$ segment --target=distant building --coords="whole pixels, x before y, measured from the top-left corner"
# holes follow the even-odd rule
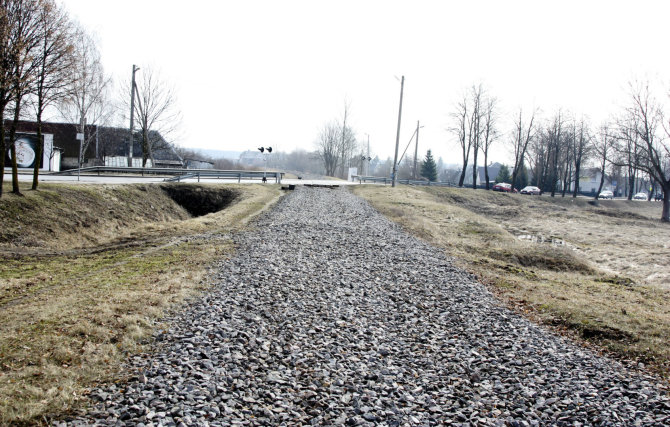
[[[186,159],[185,157],[184,161],[187,169],[213,169],[215,164],[209,161],[193,159]]]
[[[17,132],[15,136],[15,144],[17,163],[18,168],[33,169],[36,163],[41,171],[60,171],[62,149],[53,146],[53,135],[50,134],[42,135],[43,145],[43,150],[41,158],[38,158],[39,146],[37,134],[30,132]],[[5,167],[11,167],[12,162],[10,150],[11,146],[6,139],[6,152],[1,154],[5,156]]]
[[[490,182],[494,182],[503,164],[498,162],[494,162],[488,166],[488,176]],[[485,168],[482,166],[478,168],[478,180],[479,178],[478,185],[485,186],[486,182],[486,174]],[[510,169],[510,175],[512,172],[511,167]]]
[[[579,188],[578,191],[579,193],[595,195],[599,188],[602,175],[600,168],[594,167],[582,169],[580,176]],[[612,185],[611,179],[606,174],[602,190],[606,190],[615,191],[616,189]],[[568,189],[569,191],[573,191],[575,183],[571,182]]]
[[[488,175],[490,183],[494,182],[503,164],[497,162],[493,162],[488,167]],[[478,187],[486,187],[486,180],[485,167],[480,165],[477,169],[475,177],[476,177],[476,182]],[[472,165],[468,165],[466,169],[466,173],[464,179],[463,186],[472,186],[473,180],[473,176]],[[462,166],[459,166],[458,173],[458,178],[455,179],[456,182],[460,177],[460,173]],[[513,170],[510,166],[509,170],[511,175]]]
[[[83,147],[82,160],[82,167],[99,166],[128,167],[129,133],[128,129],[93,125],[86,125],[84,135],[88,143]],[[80,149],[80,142],[77,138],[77,131],[78,125],[69,123],[55,123],[45,122],[41,124],[45,147],[42,163],[49,166],[42,169],[56,171],[77,168]],[[157,131],[150,131],[149,136],[151,148],[146,163],[145,167],[160,167],[181,168],[185,167],[184,161],[175,150],[172,144],[168,143]],[[142,167],[143,158],[141,140],[138,132],[135,132],[132,150],[132,167]],[[32,135],[36,142],[37,123],[30,121],[19,121],[17,128],[17,137],[21,135],[28,136]]]

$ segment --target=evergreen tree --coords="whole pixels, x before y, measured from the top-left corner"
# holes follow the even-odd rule
[[[422,164],[421,169],[421,176],[427,179],[432,182],[437,181],[437,167],[434,158],[433,158],[431,150],[428,150],[425,159]]]
[[[528,185],[528,171],[524,164],[522,162],[521,167],[521,168],[518,174],[517,175],[516,181],[513,186],[518,189],[522,189]]]
[[[504,165],[502,165],[495,179],[496,184],[497,183],[509,183],[511,179],[510,174],[510,172],[508,166]]]

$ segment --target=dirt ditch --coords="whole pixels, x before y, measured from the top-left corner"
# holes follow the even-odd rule
[[[20,257],[26,255],[47,255],[86,252],[131,246],[162,235],[161,229],[172,227],[176,222],[221,211],[239,199],[240,190],[233,188],[187,184],[164,184],[160,185],[115,185],[91,186],[43,185],[40,191],[25,191],[23,196],[8,194],[0,201],[0,215],[3,219],[3,226],[0,232],[0,254],[10,257]]]
[[[188,184],[175,184],[173,185],[162,185],[161,187],[168,196],[178,204],[189,212],[193,216],[197,217],[220,211],[234,202],[239,195],[236,191],[218,188],[214,188],[199,186],[195,186]]]

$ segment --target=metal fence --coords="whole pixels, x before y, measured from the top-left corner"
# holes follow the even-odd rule
[[[161,168],[114,167],[105,166],[96,166],[77,169],[71,169],[53,173],[53,175],[70,175],[85,174],[110,175],[114,174],[153,175],[173,176],[164,180],[169,182],[190,179],[197,179],[199,183],[201,179],[229,179],[241,182],[242,179],[263,181],[263,176],[268,180],[273,180],[277,183],[281,183],[284,173],[275,171],[266,171],[221,170],[205,169]]]
[[[398,179],[397,182],[399,184],[409,185],[424,186],[439,186],[446,187],[444,186],[455,187],[459,186],[455,183],[447,182],[433,182],[422,180]],[[386,177],[360,176],[356,175],[351,178],[360,183],[376,183],[391,184],[392,182],[391,178]]]
[[[178,182],[189,179],[197,179],[198,183],[202,179],[230,179],[237,180],[238,184],[242,179],[249,180],[257,180],[261,181],[273,179],[276,183],[280,184],[284,174],[283,172],[243,171],[224,171],[204,170],[202,171],[190,171],[190,172],[165,179],[166,182]]]

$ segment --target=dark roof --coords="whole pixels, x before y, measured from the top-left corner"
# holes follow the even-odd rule
[[[42,134],[53,134],[53,140],[54,146],[61,148],[63,151],[63,157],[78,157],[79,149],[79,142],[76,138],[77,130],[77,125],[66,123],[62,123],[42,122]],[[17,132],[30,133],[37,133],[37,123],[32,121],[19,121],[17,125]],[[95,157],[95,145],[91,143],[85,153],[85,157]],[[86,133],[89,134],[94,131],[95,126],[86,126]],[[12,122],[6,119],[5,124],[7,131]]]
[[[97,158],[101,159],[106,156],[128,156],[128,148],[129,132],[127,128],[87,125],[85,131],[87,136],[93,136],[91,141],[84,155],[85,158]],[[78,125],[69,123],[42,122],[42,134],[53,134],[53,145],[63,150],[63,157],[77,157],[79,152],[79,142],[76,138]],[[173,146],[169,143],[156,131],[149,131],[149,138],[155,148],[151,154],[154,160],[160,161],[181,162],[182,160],[175,151]],[[37,133],[37,123],[32,121],[18,121],[17,132],[30,133]],[[140,157],[142,152],[140,132],[134,131],[133,157]],[[6,120],[5,123],[8,127],[11,122]]]
[[[501,163],[495,162],[488,166],[488,170],[489,178],[491,181],[495,180],[499,172],[502,165]],[[483,184],[485,180],[485,170],[484,166],[480,166],[482,167],[478,167],[479,178]],[[511,169],[510,172],[511,174]]]

